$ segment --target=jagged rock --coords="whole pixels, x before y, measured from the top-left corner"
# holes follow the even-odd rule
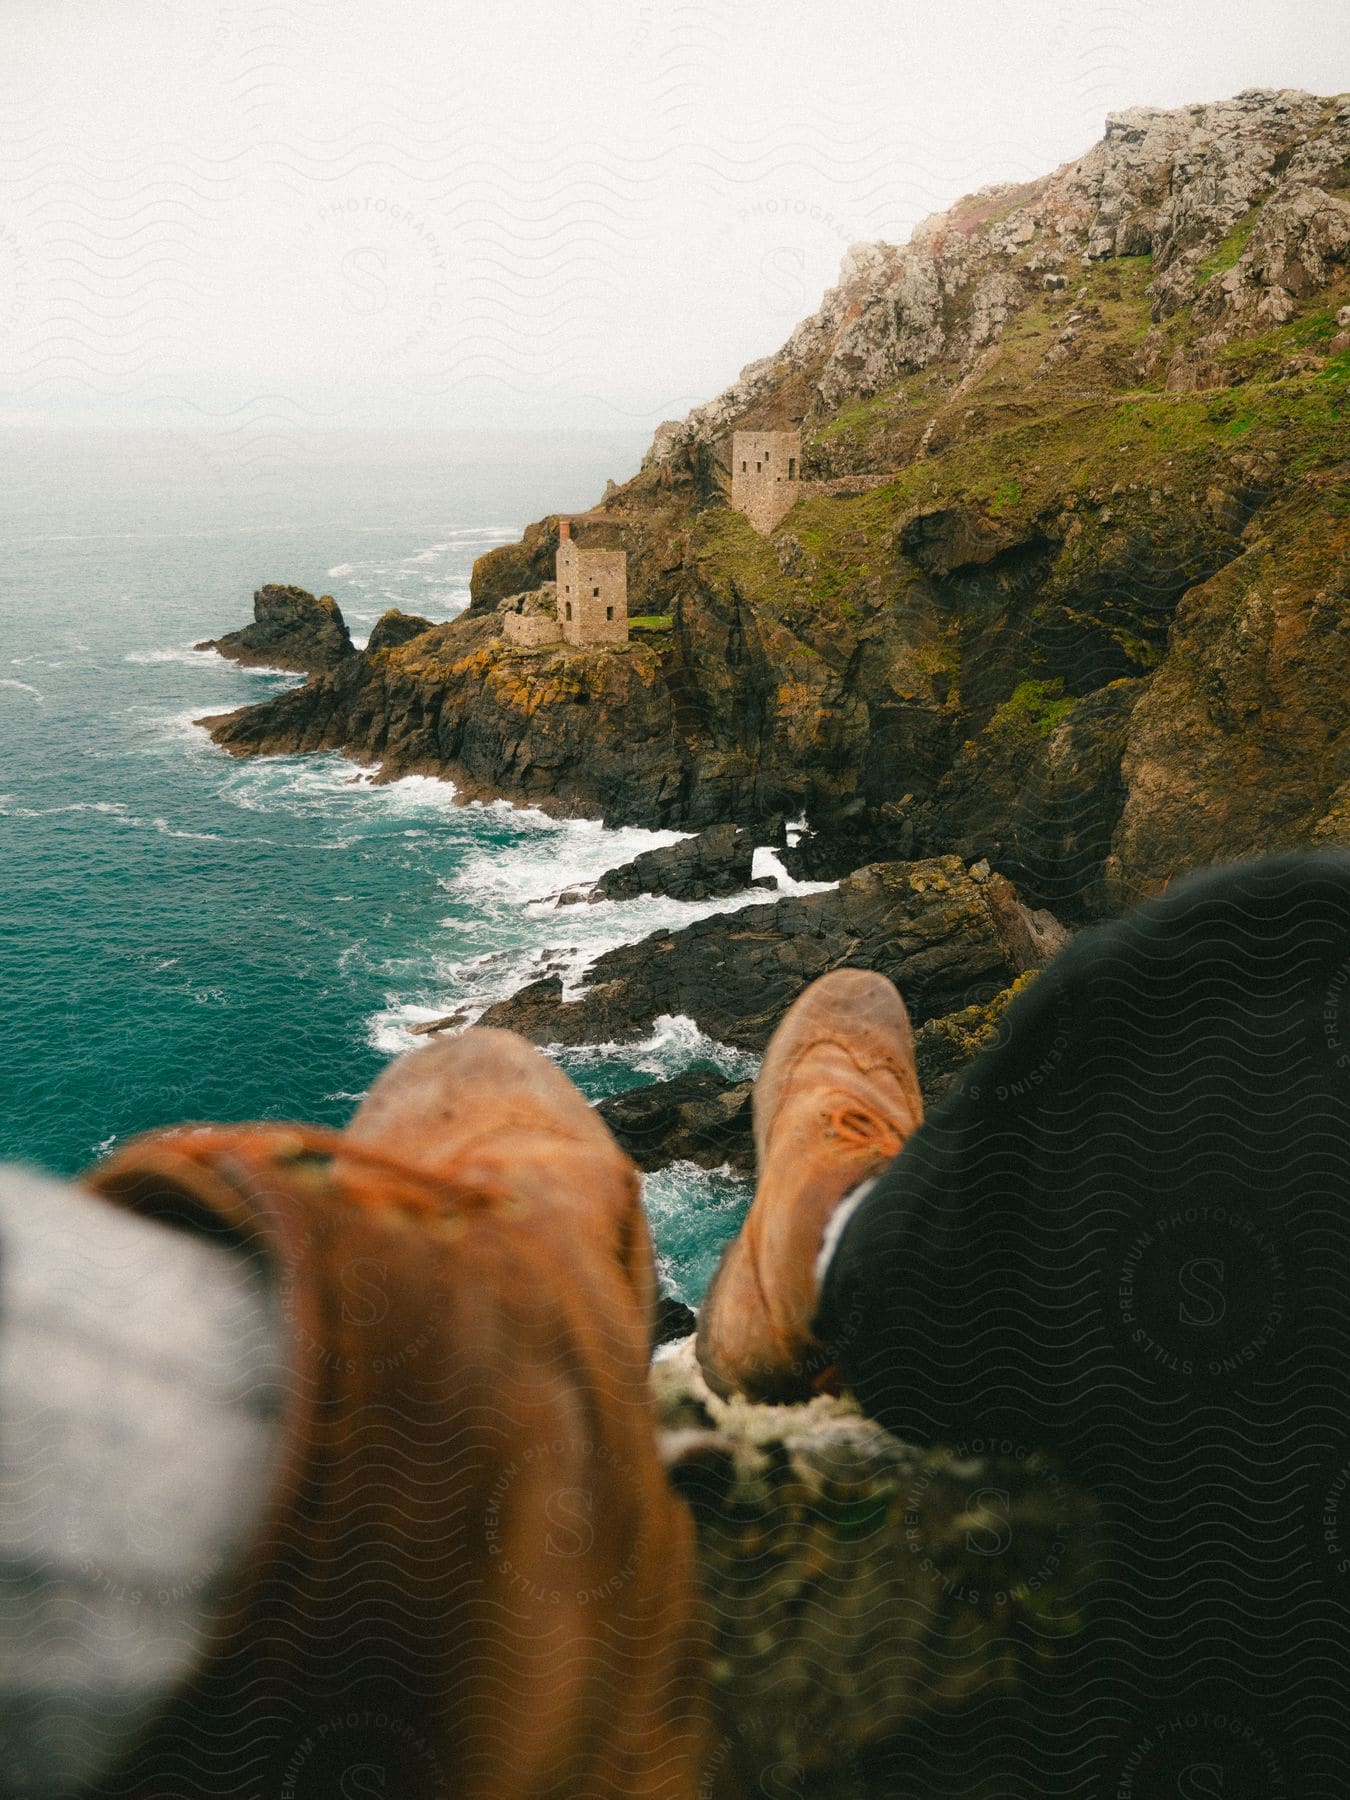
[[[445,1031],[457,1030],[467,1025],[469,1021],[469,1015],[465,1010],[459,1009],[448,1014],[426,1021],[411,1024],[406,1028],[411,1036],[433,1036]]]
[[[920,1083],[926,1107],[941,1098],[973,1062],[980,1052],[996,1042],[1007,1007],[1035,977],[1036,969],[1031,967],[989,1001],[974,1004],[923,1024],[915,1033],[915,1051]]]
[[[637,643],[614,650],[544,649],[525,658],[500,640],[495,613],[475,609],[446,624],[435,625],[401,645],[349,658],[333,671],[271,702],[200,720],[221,747],[239,756],[332,748],[380,765],[379,780],[417,772],[452,777],[462,800],[495,799],[504,793],[552,812],[601,811],[612,822],[683,823],[670,694],[655,678],[658,652]],[[708,809],[720,806],[720,796],[709,788]]]
[[[672,1295],[664,1294],[658,1298],[656,1327],[653,1337],[653,1349],[666,1344],[677,1342],[689,1336],[696,1328],[696,1315],[689,1306]]]
[[[630,1041],[645,1034],[662,1014],[687,1015],[720,1042],[760,1051],[785,1009],[810,981],[830,969],[844,966],[876,968],[897,982],[917,1023],[995,994],[1019,971],[1001,919],[957,857],[942,857],[920,862],[879,864],[854,872],[833,890],[707,917],[677,932],[664,931],[604,953],[588,971],[588,986],[579,998],[565,1003],[559,978],[537,982],[485,1012],[482,1023],[516,1030],[538,1043]]]
[[[1126,795],[1120,769],[1132,711],[1147,687],[1142,680],[1115,680],[1078,701],[1051,702],[1048,715],[1014,720],[999,714],[962,749],[928,801],[914,811],[911,840],[919,850],[949,844],[966,856],[986,858],[997,864],[1032,901],[1074,920],[1109,910],[1102,875]]]
[[[729,824],[711,826],[694,837],[638,854],[631,862],[603,874],[585,895],[589,901],[628,900],[643,894],[659,895],[691,901],[727,896],[746,889],[751,884],[755,833]]]
[[[209,649],[248,666],[270,666],[314,675],[334,670],[356,655],[342,615],[332,596],[317,597],[299,587],[269,583],[254,593],[254,623],[239,630],[195,645],[196,649]]]
[[[597,1109],[626,1153],[645,1170],[659,1169],[674,1161],[688,1161],[709,1169],[729,1165],[736,1173],[753,1174],[754,1156],[750,1107],[752,1084],[749,1080],[730,1082],[720,1072],[705,1065],[691,1068],[670,1079],[635,1088],[600,1102]]]
[[[433,628],[433,622],[419,615],[408,615],[395,607],[385,612],[376,623],[365,648],[365,655],[373,657],[381,652],[398,648]]]
[[[819,1398],[801,1406],[773,1407],[721,1401],[704,1385],[688,1344],[652,1365],[666,1470],[694,1513],[703,1588],[709,1597],[715,1638],[712,1668],[719,1703],[751,1766],[814,1780],[838,1776],[860,1753],[922,1720],[995,1695],[1008,1700],[1047,1681],[1075,1649],[1096,1549],[1097,1511],[1094,1501],[1037,1456],[998,1455],[999,1448],[919,1450],[863,1418],[851,1400]]]
[[[1206,342],[1215,348],[1233,337],[1239,329],[1255,330],[1284,323],[1294,316],[1298,302],[1326,285],[1336,264],[1343,263],[1350,254],[1350,202],[1315,188],[1302,188],[1265,202],[1237,263],[1211,278],[1194,304],[1193,318],[1211,330]]]
[[[1168,110],[1142,106],[1111,114],[1099,144],[1038,182],[985,189],[917,226],[909,245],[853,245],[819,311],[797,327],[777,356],[749,364],[731,388],[678,423],[665,422],[648,458],[653,465],[696,442],[712,442],[771,395],[786,366],[801,371],[812,384],[813,409],[826,416],[848,400],[874,395],[907,371],[928,367],[950,343],[943,319],[944,297],[970,287],[969,315],[958,337],[965,352],[991,337],[1028,299],[1019,268],[1035,274],[1050,256],[1078,255],[1090,261],[1152,254],[1159,285],[1154,315],[1160,319],[1193,299],[1196,270],[1254,204],[1270,195],[1334,183],[1350,142],[1350,110],[1301,91],[1252,89],[1231,99]]]

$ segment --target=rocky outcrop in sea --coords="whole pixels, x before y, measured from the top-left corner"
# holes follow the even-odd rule
[[[709,827],[695,836],[639,854],[633,861],[606,872],[583,894],[568,892],[560,896],[558,904],[573,903],[582,898],[591,903],[628,900],[643,894],[660,895],[689,902],[724,897],[749,889],[753,881],[753,859],[757,836],[749,830],[728,824]]]
[[[211,650],[247,666],[269,666],[313,676],[335,670],[356,654],[342,615],[332,595],[318,597],[298,587],[268,583],[254,593],[254,622],[239,630],[193,646],[200,650]]]

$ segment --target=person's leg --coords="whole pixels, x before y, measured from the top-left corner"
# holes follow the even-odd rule
[[[275,1466],[283,1333],[276,1290],[263,1266],[236,1245],[165,1233],[152,1223],[121,1213],[73,1185],[0,1164],[0,1561],[0,1795],[6,1800],[55,1800],[87,1788],[170,1698],[200,1659],[222,1597],[261,1519]]]
[[[890,980],[875,973],[845,968],[816,980],[783,1016],[766,1052],[753,1097],[758,1176],[755,1199],[739,1234],[726,1249],[699,1312],[696,1351],[704,1376],[716,1392],[772,1402],[800,1398],[832,1381],[829,1357],[811,1329],[818,1298],[814,1267],[840,1203],[884,1169],[923,1118],[911,1029],[904,1005]]]
[[[1118,922],[1081,934],[1008,1012],[1003,1036],[938,1107],[847,1222],[825,1274],[815,1327],[868,1413],[911,1440],[1056,1447],[1073,1475],[1103,1499],[1114,1560],[1097,1596],[1092,1633],[1105,1652],[1079,1718],[1054,1722],[1081,1761],[1084,1793],[1341,1793],[1346,1747],[1344,1676],[1350,1655],[1350,856],[1326,852],[1198,876]]]
[[[252,1241],[276,1268],[289,1341],[282,1447],[267,1523],[221,1609],[216,1640],[192,1683],[100,1793],[123,1795],[285,1793],[298,1800],[380,1788],[408,1800],[526,1800],[544,1792],[577,1800],[693,1800],[711,1748],[706,1626],[695,1580],[692,1522],[660,1466],[647,1379],[654,1275],[636,1171],[592,1109],[549,1061],[511,1034],[477,1031],[415,1052],[381,1076],[344,1135],[285,1126],[190,1128],[143,1138],[93,1173],[92,1184],[111,1199],[164,1222]]]

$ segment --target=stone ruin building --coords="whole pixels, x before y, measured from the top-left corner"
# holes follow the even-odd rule
[[[576,645],[626,642],[628,635],[626,551],[582,548],[571,538],[570,521],[562,520],[555,565],[558,620],[563,640]]]
[[[768,535],[794,505],[801,492],[801,437],[797,430],[734,431],[731,461],[731,506],[744,514],[761,534]]]
[[[557,618],[554,583],[546,583],[537,590],[513,596],[501,605],[501,631],[508,642],[524,648],[537,648],[562,642],[562,637]]]
[[[555,581],[528,595],[519,596],[503,613],[503,631],[508,641],[527,648],[559,642],[582,646],[624,643],[629,637],[627,596],[626,551],[581,548],[572,537],[570,521],[562,520],[559,526],[559,541],[555,561]]]

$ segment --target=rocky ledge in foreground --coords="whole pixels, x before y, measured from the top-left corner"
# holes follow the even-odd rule
[[[834,1800],[911,1791],[888,1783],[886,1746],[923,1721],[952,1717],[971,1702],[1033,1696],[1071,1652],[1081,1632],[1084,1590],[1093,1559],[1095,1505],[1042,1461],[915,1448],[863,1417],[847,1397],[782,1408],[720,1401],[705,1387],[687,1343],[652,1369],[667,1472],[695,1514],[700,1569],[715,1629],[713,1676],[721,1707],[751,1766],[794,1778],[780,1790]]]
[[[989,1000],[1023,972],[1046,959],[1010,884],[980,867],[969,873],[957,856],[902,863],[878,863],[855,872],[829,891],[712,915],[678,931],[665,930],[603,954],[590,969],[585,993],[566,1002],[559,976],[534,983],[486,1011],[480,1023],[516,1030],[536,1043],[567,1044],[631,1041],[646,1034],[662,1015],[686,1015],[718,1041],[759,1052],[785,1010],[809,982],[830,969],[847,966],[877,969],[899,985],[916,1025]]]
[[[337,602],[329,595],[318,597],[296,586],[268,583],[254,593],[254,623],[239,630],[195,645],[196,650],[211,649],[244,665],[274,667],[314,676],[337,668],[357,655]]]

